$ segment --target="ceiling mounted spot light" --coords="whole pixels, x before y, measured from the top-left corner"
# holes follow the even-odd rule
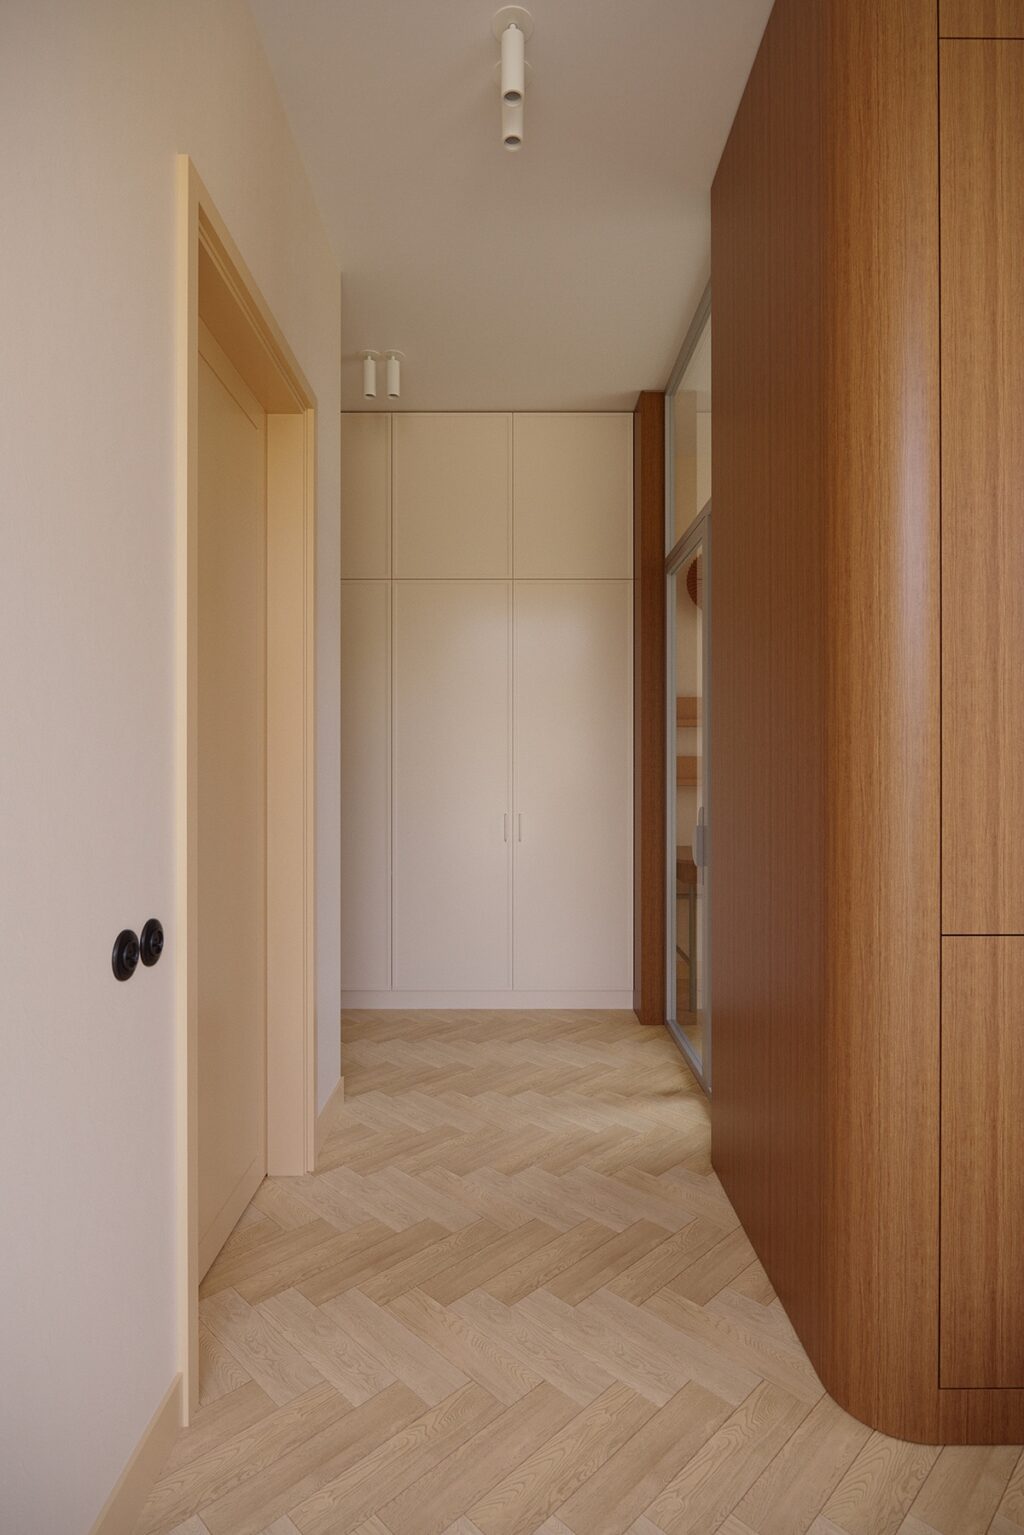
[[[524,126],[524,109],[522,100],[512,102],[502,101],[502,137],[505,148],[510,151],[516,151],[522,146]]]
[[[368,399],[375,399],[377,394],[377,363],[379,355],[376,351],[365,351],[361,354],[363,362],[363,398]]]
[[[502,8],[494,16],[492,25],[494,33],[500,44],[501,56],[499,69],[502,110],[502,137],[505,148],[516,151],[522,146],[526,71],[525,42],[533,32],[533,20],[529,12],[520,6],[510,5]]]
[[[398,399],[400,395],[401,377],[400,371],[401,363],[404,359],[404,353],[397,350],[390,350],[385,353],[386,361],[386,391],[388,399]]]

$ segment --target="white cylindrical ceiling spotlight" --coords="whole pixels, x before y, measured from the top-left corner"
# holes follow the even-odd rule
[[[515,151],[522,146],[524,134],[524,107],[526,72],[525,43],[532,33],[533,23],[530,13],[520,6],[510,5],[498,10],[493,19],[493,31],[500,44],[501,55],[499,68],[502,118],[502,140],[506,150]]]
[[[404,359],[404,353],[397,350],[390,350],[385,353],[386,363],[386,391],[388,399],[396,399],[400,398],[401,380],[401,364]]]
[[[522,147],[524,128],[524,108],[522,100],[512,102],[502,101],[502,136],[504,147],[510,151],[515,151]]]
[[[375,399],[377,395],[377,363],[379,355],[376,351],[364,351],[362,355],[363,367],[363,398],[368,399]]]
[[[508,103],[519,103],[523,99],[525,87],[525,34],[516,23],[511,23],[505,28],[501,38],[501,87],[503,102]]]

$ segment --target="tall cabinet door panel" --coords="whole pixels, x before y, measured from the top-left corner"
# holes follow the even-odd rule
[[[400,414],[393,417],[393,504],[394,572],[395,578],[504,578],[510,574],[511,418],[504,414],[468,413],[460,414]]]
[[[390,988],[390,767],[390,595],[387,581],[343,581],[341,597],[341,807],[341,978],[344,989],[377,990]]]
[[[630,989],[632,984],[632,595],[629,581],[547,581],[517,581],[515,589],[515,986],[521,990]]]
[[[510,761],[509,706],[510,588],[507,581],[401,581],[394,585],[393,834],[393,985],[400,990],[491,990],[509,987],[510,862],[508,832]]]
[[[941,1277],[941,1386],[971,1388],[1024,1388],[1024,1307],[1021,1303],[1020,1236],[1024,1223],[1024,1162],[1019,1151],[1024,1120],[1024,937],[962,937],[943,939],[942,996]]]
[[[949,41],[941,43],[942,309],[942,406],[943,928],[946,933],[1024,933],[1024,690],[1020,680],[1024,649],[1024,268],[1024,48],[1016,41]]]

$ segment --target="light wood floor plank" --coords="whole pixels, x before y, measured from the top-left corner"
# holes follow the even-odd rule
[[[732,1413],[731,1405],[691,1382],[658,1411],[559,1508],[559,1519],[576,1535],[627,1535],[644,1511]]]
[[[323,1311],[382,1365],[431,1407],[468,1384],[468,1377],[385,1308],[379,1305],[359,1290],[352,1289],[324,1304]]]
[[[422,1414],[424,1405],[401,1384],[395,1384],[348,1412],[318,1434],[306,1440],[213,1503],[201,1507],[200,1512],[212,1535],[260,1535],[266,1524],[307,1500],[321,1487],[372,1452],[382,1440],[391,1437]]]
[[[761,1535],[790,1535],[809,1526],[872,1433],[826,1396],[822,1397],[736,1507],[736,1518]]]
[[[563,1504],[654,1414],[650,1402],[617,1383],[542,1443],[468,1509],[470,1516],[484,1535],[529,1535]]]
[[[490,1337],[468,1322],[455,1311],[444,1307],[419,1290],[412,1290],[390,1303],[392,1314],[437,1350],[453,1360],[468,1377],[476,1381],[507,1406],[541,1385],[541,1377]]]
[[[911,1508],[908,1518],[941,1535],[985,1535],[1005,1492],[1020,1454],[1019,1448],[955,1446],[943,1449],[928,1474]]]
[[[293,1508],[292,1515],[303,1535],[332,1535],[374,1515],[380,1506],[390,1501],[503,1412],[501,1405],[474,1383],[469,1383],[372,1450],[369,1454]]]
[[[651,1504],[648,1514],[667,1535],[713,1535],[808,1414],[809,1407],[767,1381],[758,1387]]]
[[[294,1289],[274,1295],[259,1306],[260,1315],[343,1396],[355,1407],[394,1383],[396,1376],[347,1332],[337,1326],[326,1310],[315,1306]]]
[[[434,1468],[382,1507],[379,1514],[393,1535],[439,1535],[466,1510],[473,1519],[472,1504],[495,1485],[512,1468],[524,1462],[542,1446],[551,1442],[576,1411],[575,1406],[544,1382],[506,1410]]]
[[[202,1320],[274,1402],[283,1405],[323,1382],[324,1377],[244,1300],[234,1290],[226,1290],[201,1303]]]
[[[938,1449],[902,1442],[878,1433],[872,1433],[825,1504],[822,1513],[825,1520],[844,1535],[895,1535],[939,1453]]]

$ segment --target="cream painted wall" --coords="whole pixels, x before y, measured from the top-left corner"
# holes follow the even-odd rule
[[[108,963],[116,931],[160,914],[174,950],[173,669],[175,153],[190,153],[319,397],[318,697],[319,1097],[324,1101],[338,1074],[338,466],[340,279],[249,12],[238,0],[2,0],[0,7],[0,208],[0,1044],[0,1526],[23,1535],[75,1535],[88,1529],[177,1369],[175,1273],[173,958],[119,986]]]

